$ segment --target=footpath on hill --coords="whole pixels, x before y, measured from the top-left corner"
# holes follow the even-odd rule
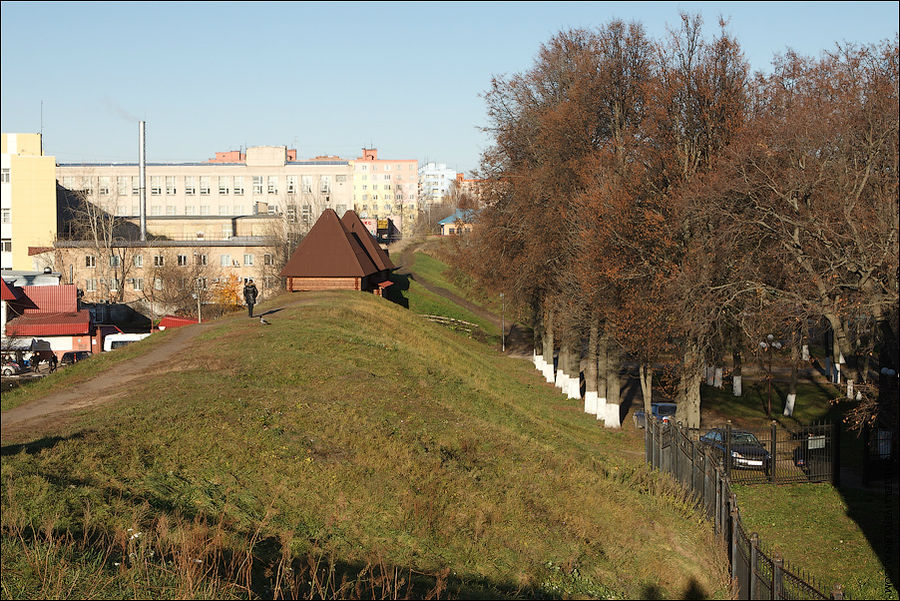
[[[72,412],[112,401],[124,395],[129,384],[147,375],[152,375],[179,370],[181,363],[173,358],[181,352],[189,349],[198,335],[216,322],[206,322],[178,328],[170,339],[146,353],[123,362],[86,381],[74,384],[63,390],[54,392],[4,412],[0,421],[0,435],[6,440],[8,436],[17,439],[21,434],[53,431],[65,424],[71,417]],[[287,304],[291,305],[310,301],[301,297]]]
[[[500,330],[502,324],[507,330],[503,333],[506,337],[506,355],[516,357],[531,358],[533,349],[533,342],[530,335],[516,324],[508,322],[503,324],[501,318],[494,313],[456,294],[430,282],[424,277],[416,272],[414,265],[414,256],[424,243],[420,241],[414,241],[402,247],[399,251],[400,256],[399,260],[400,266],[396,273],[400,275],[408,275],[427,290],[452,302],[494,325]]]

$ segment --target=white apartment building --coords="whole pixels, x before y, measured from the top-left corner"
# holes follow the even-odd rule
[[[353,169],[349,161],[333,157],[323,160],[294,160],[295,153],[282,146],[249,147],[245,153],[217,153],[223,156],[239,156],[240,160],[228,163],[220,159],[195,163],[147,163],[146,217],[237,217],[251,215],[283,215],[288,222],[312,225],[324,209],[331,208],[340,214],[353,207]],[[57,183],[68,190],[82,192],[88,200],[117,216],[136,217],[140,214],[139,165],[135,163],[80,163],[56,165]]]
[[[441,202],[446,197],[450,196],[451,188],[455,183],[457,178],[457,174],[455,170],[447,168],[446,164],[430,162],[428,162],[418,170],[419,195],[422,202],[433,203]]]

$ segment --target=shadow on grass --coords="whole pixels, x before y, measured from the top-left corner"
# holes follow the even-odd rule
[[[409,288],[411,279],[414,279],[412,275],[407,273],[401,274],[393,271],[389,278],[393,285],[387,288],[384,293],[384,298],[404,308],[409,309],[409,301],[405,293]]]
[[[675,597],[667,597],[663,596],[663,592],[657,587],[652,585],[643,588],[641,598],[647,600],[659,600],[667,598],[671,598],[689,600],[705,599],[709,598],[708,593],[692,578],[688,584],[687,588],[679,595]]]
[[[30,455],[36,454],[45,449],[51,448],[62,442],[73,440],[78,440],[84,438],[85,432],[79,432],[70,436],[66,437],[55,436],[42,438],[31,442],[18,444],[7,445],[0,447],[0,456],[7,456],[16,455],[23,452]]]

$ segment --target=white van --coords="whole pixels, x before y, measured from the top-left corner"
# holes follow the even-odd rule
[[[133,342],[143,339],[151,335],[148,333],[138,334],[128,333],[118,333],[114,334],[110,334],[104,337],[103,351],[110,351],[127,345]]]

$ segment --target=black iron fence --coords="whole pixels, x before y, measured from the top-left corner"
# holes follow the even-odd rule
[[[757,439],[768,455],[752,450],[738,430],[724,426],[722,441],[702,440],[698,432],[679,425],[649,418],[645,432],[645,451],[647,460],[653,467],[672,474],[687,489],[694,494],[698,505],[712,521],[718,538],[727,550],[736,598],[753,600],[764,599],[850,599],[840,585],[826,587],[764,546],[756,533],[747,533],[742,522],[736,498],[731,487],[740,477],[742,483],[763,482],[789,482],[832,479],[834,473],[837,432],[831,425],[821,424],[783,435],[773,426],[767,438]],[[798,458],[817,465],[805,468],[797,465]],[[826,453],[831,453],[828,462],[818,465]],[[744,463],[738,468],[736,452]],[[726,463],[726,456],[734,460]],[[765,461],[771,462],[767,470]]]

